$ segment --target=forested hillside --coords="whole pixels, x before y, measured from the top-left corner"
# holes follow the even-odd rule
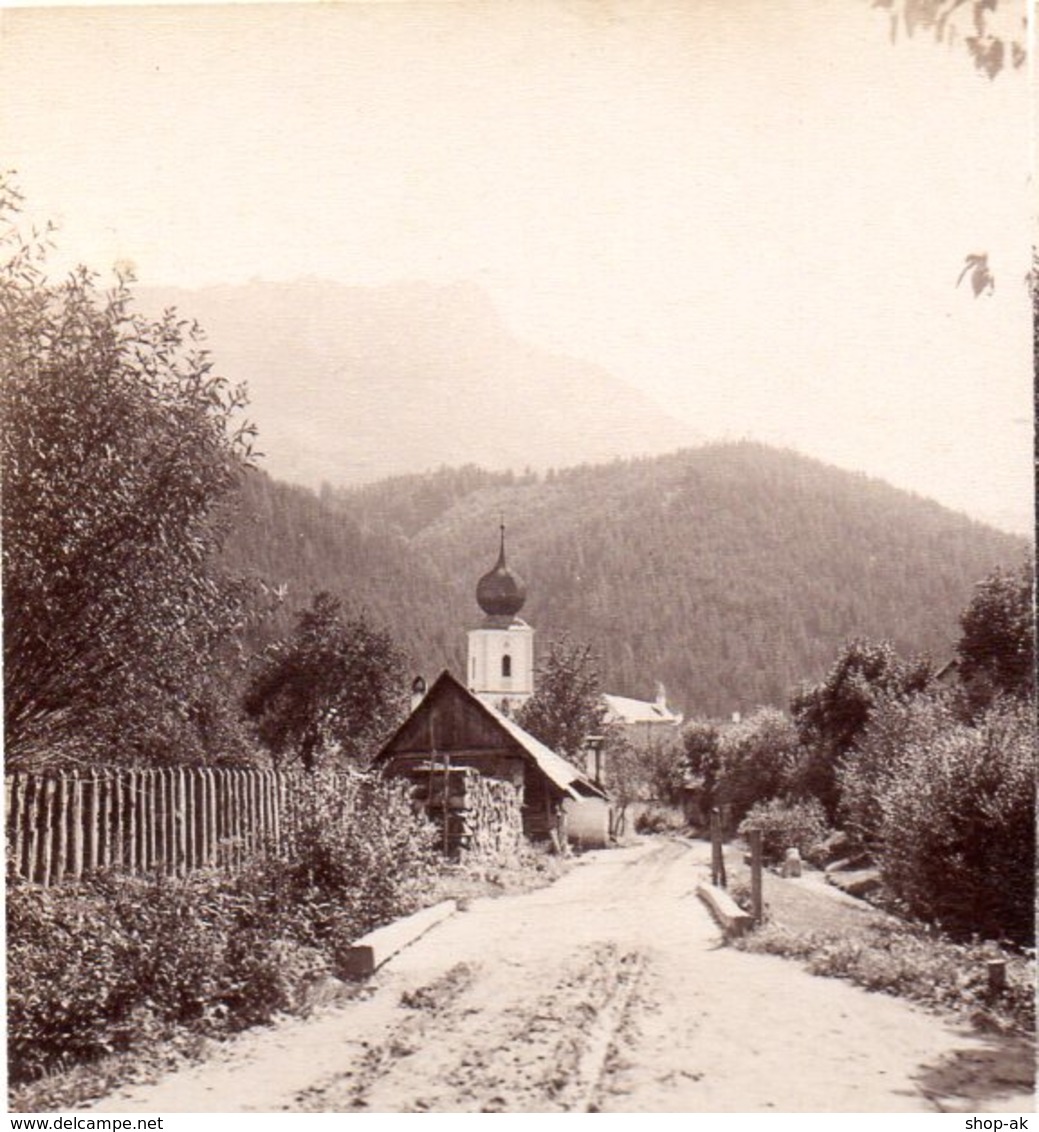
[[[659,457],[519,476],[463,467],[315,495],[256,476],[248,487],[241,525],[228,552],[234,566],[249,566],[274,583],[287,583],[286,612],[303,604],[315,588],[330,588],[390,628],[428,677],[445,664],[459,669],[464,656],[464,631],[478,621],[474,583],[494,562],[500,516],[508,526],[509,562],[527,581],[529,597],[522,615],[535,627],[543,644],[564,631],[592,643],[601,655],[606,686],[619,693],[650,698],[657,680],[665,681],[670,700],[690,714],[726,714],[762,703],[784,704],[795,682],[821,674],[841,642],[854,635],[890,639],[904,653],[926,652],[943,662],[958,635],[957,617],[970,598],[972,585],[998,564],[1015,565],[1027,554],[1027,543],[884,484],[788,452],[744,443],[708,446]]]

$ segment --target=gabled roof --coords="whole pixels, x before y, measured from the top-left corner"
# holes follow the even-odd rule
[[[493,707],[477,700],[481,707],[497,721],[534,760],[545,775],[561,789],[575,796],[594,795],[606,798],[606,792],[597,786],[573,765],[527,732],[515,722]]]
[[[413,710],[372,761],[377,763],[395,753],[406,753],[410,748],[402,748],[399,741],[415,731],[417,722],[440,700],[446,696],[460,697],[467,710],[498,734],[505,747],[516,749],[527,758],[563,793],[574,798],[593,796],[607,798],[606,792],[585,776],[579,769],[528,733],[514,721],[482,701],[445,670],[436,680],[423,699]]]
[[[677,724],[681,722],[682,716],[672,711],[665,705],[655,702],[638,700],[626,697],[609,694],[604,694],[603,699],[606,703],[610,715],[619,722],[632,724],[637,723]]]

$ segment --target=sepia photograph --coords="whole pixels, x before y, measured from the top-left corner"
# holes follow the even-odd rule
[[[175,1129],[175,1114],[373,1114],[552,1113],[703,1114],[998,1114],[1005,1122],[1036,1109],[1035,377],[1039,318],[1034,4],[1027,0],[334,0],[330,2],[58,4],[0,1],[0,401],[7,1112],[73,1114],[75,1125],[11,1120],[12,1128]]]

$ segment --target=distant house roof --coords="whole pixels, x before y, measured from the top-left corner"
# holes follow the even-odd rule
[[[605,694],[603,698],[607,706],[609,721],[625,724],[668,724],[679,725],[684,717],[679,713],[675,713],[660,700],[655,702],[638,700],[626,697],[609,694]]]
[[[426,724],[434,708],[446,700],[453,700],[469,718],[500,740],[502,747],[515,750],[530,760],[559,791],[573,798],[592,796],[606,798],[607,794],[576,767],[527,732],[514,721],[482,701],[445,670],[437,679],[424,697],[375,757],[376,764],[392,755],[429,749],[434,743]],[[440,749],[450,751],[464,748],[454,746],[452,736],[441,734],[436,741]]]

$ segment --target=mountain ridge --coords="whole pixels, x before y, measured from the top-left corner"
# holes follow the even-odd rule
[[[246,381],[272,474],[295,483],[349,485],[461,463],[477,463],[495,469],[536,467],[664,451],[702,439],[693,428],[670,416],[645,395],[601,367],[535,345],[513,333],[485,293],[475,284],[400,283],[365,288],[313,279],[288,283],[221,284],[201,289],[138,288],[137,304],[153,315],[169,307],[188,312],[202,327],[219,371],[233,381]]]
[[[498,522],[505,517],[509,562],[526,580],[529,597],[522,614],[536,629],[540,655],[563,632],[590,643],[599,655],[606,688],[619,694],[651,699],[658,679],[686,715],[726,715],[765,703],[784,705],[797,682],[822,675],[841,643],[853,635],[890,639],[904,653],[928,652],[941,663],[955,646],[959,614],[970,599],[973,584],[999,565],[1013,567],[1029,552],[1029,543],[862,474],[849,473],[792,452],[739,442],[686,449],[671,454],[520,475],[465,466],[316,494],[270,481],[256,497],[280,496],[280,524],[261,556],[277,582],[289,571],[310,580],[293,585],[293,596],[303,597],[306,586],[337,589],[391,630],[427,678],[446,666],[461,672],[465,659],[465,632],[479,622],[473,587],[497,556]],[[250,552],[240,544],[228,561],[246,566]],[[287,548],[311,547],[290,561]]]

